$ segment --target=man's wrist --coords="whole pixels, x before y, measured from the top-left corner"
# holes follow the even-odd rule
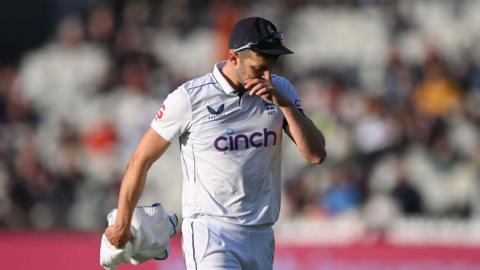
[[[294,107],[294,106],[293,102],[280,92],[276,89],[274,88],[276,93],[273,96],[275,106],[276,105],[281,108],[281,109],[290,107]]]
[[[277,105],[281,108],[279,109],[288,109],[295,108],[295,107],[294,103],[289,100],[290,99],[286,99],[281,102],[280,101]]]
[[[120,231],[128,231],[130,229],[130,225],[129,223],[121,222],[114,222],[116,223],[112,225],[116,228],[114,229],[116,229]]]

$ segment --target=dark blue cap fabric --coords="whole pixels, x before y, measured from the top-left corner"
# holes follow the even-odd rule
[[[246,46],[250,49],[269,55],[278,55],[291,54],[294,53],[283,45],[283,38],[278,38],[280,34],[283,37],[283,34],[279,32],[273,23],[263,18],[257,17],[250,17],[241,20],[236,23],[231,33],[228,44],[230,49],[237,49]]]

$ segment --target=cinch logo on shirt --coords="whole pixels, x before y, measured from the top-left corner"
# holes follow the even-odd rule
[[[263,128],[263,133],[258,131],[254,132],[250,134],[234,134],[232,129],[227,130],[227,136],[220,136],[215,139],[213,144],[216,150],[223,152],[226,151],[234,151],[248,149],[251,147],[258,148],[263,147],[267,147],[271,141],[274,141],[272,145],[276,145],[277,134],[273,131],[269,131],[267,128]]]

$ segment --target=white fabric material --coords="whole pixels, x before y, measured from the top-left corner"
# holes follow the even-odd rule
[[[182,229],[183,251],[187,270],[204,270],[217,269],[240,270],[244,269],[253,270],[268,270],[273,268],[274,251],[275,247],[273,230],[271,226],[263,226],[257,227],[236,225],[230,223],[220,222],[214,219],[203,216],[196,219],[184,219],[182,223]]]
[[[165,139],[171,141],[178,138],[180,142],[183,177],[182,208],[184,218],[193,218],[203,215],[216,217],[226,222],[241,225],[271,225],[279,218],[281,181],[280,168],[282,131],[284,116],[277,106],[265,102],[259,97],[246,94],[239,96],[223,76],[220,70],[223,66],[223,62],[217,64],[212,72],[201,77],[187,82],[179,87],[167,97],[151,124],[152,129]],[[272,84],[300,109],[300,100],[294,88],[288,80],[280,76],[272,75]]]
[[[178,223],[177,216],[173,213],[167,215],[164,210],[161,204],[157,204],[152,206],[142,206],[135,209],[132,217],[131,228],[131,232],[134,238],[132,242],[128,242],[122,249],[118,249],[112,245],[110,243],[104,234],[102,236],[100,254],[100,263],[105,269],[112,270],[116,268],[121,262],[130,263],[136,265],[140,264],[150,259],[157,259],[162,260],[168,258],[169,246],[169,238],[175,234],[175,228]],[[107,216],[109,226],[114,224],[117,211],[115,208]]]

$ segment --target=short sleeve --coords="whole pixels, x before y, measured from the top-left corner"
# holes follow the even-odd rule
[[[283,77],[275,75],[276,76],[272,76],[272,83],[278,91],[280,91],[295,104],[296,108],[300,110],[301,111],[303,111],[301,101],[298,94],[296,90],[290,82],[289,80]]]
[[[182,88],[178,88],[167,96],[151,123],[151,128],[155,130],[159,135],[168,141],[171,141],[178,137],[187,130],[191,120],[191,106],[189,98],[186,92]]]

